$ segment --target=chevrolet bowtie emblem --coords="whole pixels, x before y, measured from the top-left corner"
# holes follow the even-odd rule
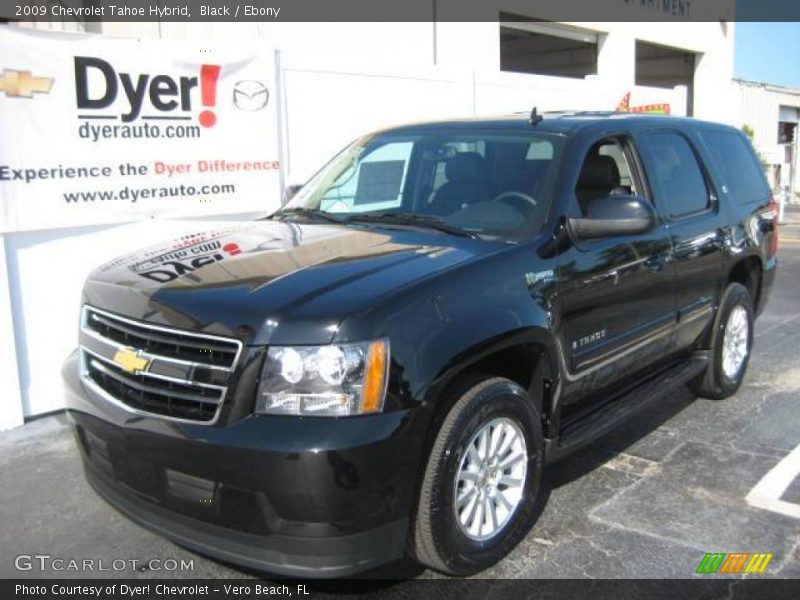
[[[55,79],[47,77],[34,77],[30,71],[6,70],[0,76],[0,92],[5,92],[7,97],[21,97],[32,98],[34,93],[49,93]]]
[[[131,349],[125,348],[117,351],[112,360],[116,364],[126,372],[134,374],[138,372],[145,371],[150,363],[149,359],[144,358],[139,355],[138,352]]]

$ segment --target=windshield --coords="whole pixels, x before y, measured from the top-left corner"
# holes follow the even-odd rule
[[[534,233],[543,226],[548,210],[562,138],[553,134],[529,132],[518,133],[478,131],[471,129],[462,131],[426,131],[412,134],[389,132],[361,138],[346,148],[312,178],[277,214],[308,214],[313,211],[322,218],[356,222],[391,222],[438,223],[441,229],[488,236],[513,237]]]

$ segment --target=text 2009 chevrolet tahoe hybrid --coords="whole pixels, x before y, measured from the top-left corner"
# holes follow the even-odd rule
[[[740,132],[727,126],[680,118],[592,113],[535,114],[531,116],[430,123],[394,128],[358,139],[318,172],[281,210],[267,217],[186,237],[108,263],[92,272],[84,287],[79,347],[65,365],[69,408],[88,477],[99,494],[132,519],[188,547],[231,562],[280,574],[342,577],[409,554],[438,571],[465,576],[489,566],[507,554],[533,526],[543,466],[608,431],[631,413],[686,383],[703,397],[724,398],[741,386],[753,342],[753,321],[764,306],[776,268],[777,231],[771,194],[750,144]]]

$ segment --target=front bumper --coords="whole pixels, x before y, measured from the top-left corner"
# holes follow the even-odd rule
[[[342,419],[249,416],[225,427],[176,423],[129,412],[109,402],[83,386],[78,376],[77,357],[72,355],[63,369],[68,409],[74,423],[76,438],[89,482],[103,498],[137,523],[200,553],[243,566],[282,575],[306,577],[339,577],[361,572],[401,557],[404,553],[421,452],[425,412],[421,409]]]

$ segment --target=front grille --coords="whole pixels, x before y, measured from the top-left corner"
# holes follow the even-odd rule
[[[184,361],[195,362],[215,368],[231,369],[236,359],[239,347],[238,343],[233,341],[221,341],[217,338],[200,337],[175,330],[167,331],[161,328],[157,329],[142,323],[119,319],[93,309],[88,309],[88,326],[100,335],[127,347],[133,347],[152,354]]]
[[[81,330],[81,367],[84,381],[107,399],[134,411],[173,420],[210,424],[216,422],[226,396],[227,385],[243,347],[238,340],[174,329],[129,319],[85,305],[83,312]]]

